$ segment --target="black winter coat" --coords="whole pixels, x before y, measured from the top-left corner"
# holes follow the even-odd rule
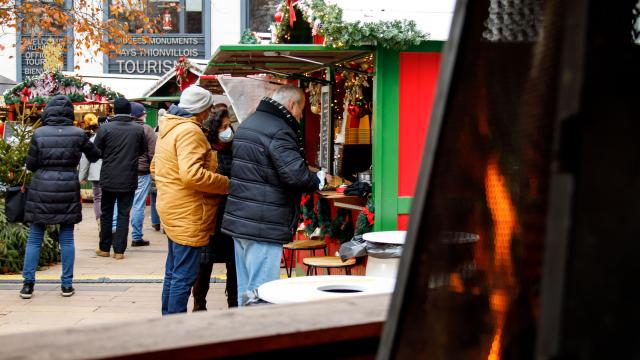
[[[94,142],[96,146],[102,153],[102,164],[100,176],[100,184],[102,189],[113,192],[130,192],[137,190],[138,178],[138,158],[147,152],[146,140],[144,130],[142,125],[135,122],[133,117],[126,115],[117,115],[109,119],[108,123],[101,126],[98,131]]]
[[[233,158],[230,182],[230,193],[228,197],[221,231],[235,238],[276,243],[286,243],[291,241],[298,221],[301,194],[318,190],[319,180],[314,172],[310,171],[300,151],[301,145],[298,137],[299,125],[289,111],[280,104],[269,98],[264,98],[259,105],[256,112],[243,121],[236,133],[232,148]]]
[[[67,97],[60,95],[51,99],[43,112],[43,126],[36,130],[30,144],[26,165],[30,171],[35,172],[27,194],[27,202],[25,208],[25,222],[40,224],[75,224],[82,221],[80,191],[77,169],[82,153],[92,162],[98,161],[100,155],[99,151],[80,128],[73,126],[74,115],[73,106]]]

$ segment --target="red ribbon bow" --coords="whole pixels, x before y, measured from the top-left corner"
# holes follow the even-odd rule
[[[287,2],[289,9],[289,17],[290,27],[293,28],[293,25],[296,20],[295,10],[293,6],[297,3],[297,1],[289,0],[287,0]]]

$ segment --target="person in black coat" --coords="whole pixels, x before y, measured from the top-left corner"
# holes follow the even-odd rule
[[[127,244],[130,214],[135,192],[138,186],[138,158],[147,151],[144,130],[131,115],[131,106],[128,100],[121,98],[114,100],[114,111],[116,115],[109,119],[108,123],[99,128],[94,143],[101,152],[103,161],[100,176],[102,192],[100,241],[95,253],[99,256],[109,257],[112,245],[115,259],[123,259]],[[113,214],[116,201],[117,201],[117,223],[115,237],[112,232]]]
[[[206,298],[210,285],[210,280],[212,269],[214,263],[226,263],[226,287],[228,308],[237,307],[237,287],[236,270],[233,239],[220,231],[226,202],[225,196],[218,205],[216,229],[209,242],[208,246],[203,247],[199,272],[193,287],[193,294],[194,300],[193,311],[206,311]],[[216,111],[203,125],[204,129],[209,129],[207,137],[212,149],[216,151],[218,164],[217,173],[228,177],[231,171],[232,159],[232,153],[231,148],[234,135],[228,110],[224,108]]]
[[[253,291],[266,282],[278,279],[283,244],[292,241],[298,220],[301,193],[317,191],[324,185],[325,175],[322,171],[315,173],[310,171],[304,157],[303,144],[299,122],[305,105],[305,98],[302,90],[290,85],[279,87],[271,98],[266,97],[261,100],[255,113],[242,122],[237,131],[232,148],[233,156],[229,192],[221,231],[234,238],[237,276],[240,305],[246,305]]]
[[[25,222],[30,223],[23,269],[24,286],[20,293],[22,298],[31,298],[35,281],[35,273],[39,260],[41,246],[44,236],[46,225],[60,224],[59,240],[62,256],[62,265],[61,288],[63,296],[71,296],[75,293],[72,284],[75,253],[74,244],[74,225],[82,221],[80,190],[77,169],[82,153],[93,163],[101,157],[99,151],[80,128],[73,126],[74,116],[73,105],[66,96],[58,95],[49,101],[42,114],[43,126],[36,130],[31,141],[26,162],[27,169],[35,173],[29,188],[25,210]]]

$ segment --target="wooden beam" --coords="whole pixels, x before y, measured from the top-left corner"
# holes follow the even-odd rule
[[[298,353],[312,349],[332,354],[337,350],[349,352],[348,356],[333,356],[343,358],[374,355],[390,299],[390,295],[374,295],[289,305],[263,305],[230,310],[192,313],[128,322],[82,326],[3,336],[0,337],[0,359],[158,359],[162,358],[189,359],[207,359],[261,354]]]

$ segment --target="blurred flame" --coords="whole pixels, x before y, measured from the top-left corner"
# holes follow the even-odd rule
[[[495,316],[495,331],[488,358],[490,360],[497,360],[501,358],[502,338],[506,314],[509,304],[509,295],[505,289],[509,288],[514,282],[513,275],[513,267],[511,255],[511,240],[516,224],[516,212],[514,206],[503,177],[499,170],[498,161],[494,158],[488,162],[485,178],[485,187],[488,206],[490,210],[494,226],[494,265],[498,274],[502,276],[497,279],[496,286],[490,293],[490,304]]]

